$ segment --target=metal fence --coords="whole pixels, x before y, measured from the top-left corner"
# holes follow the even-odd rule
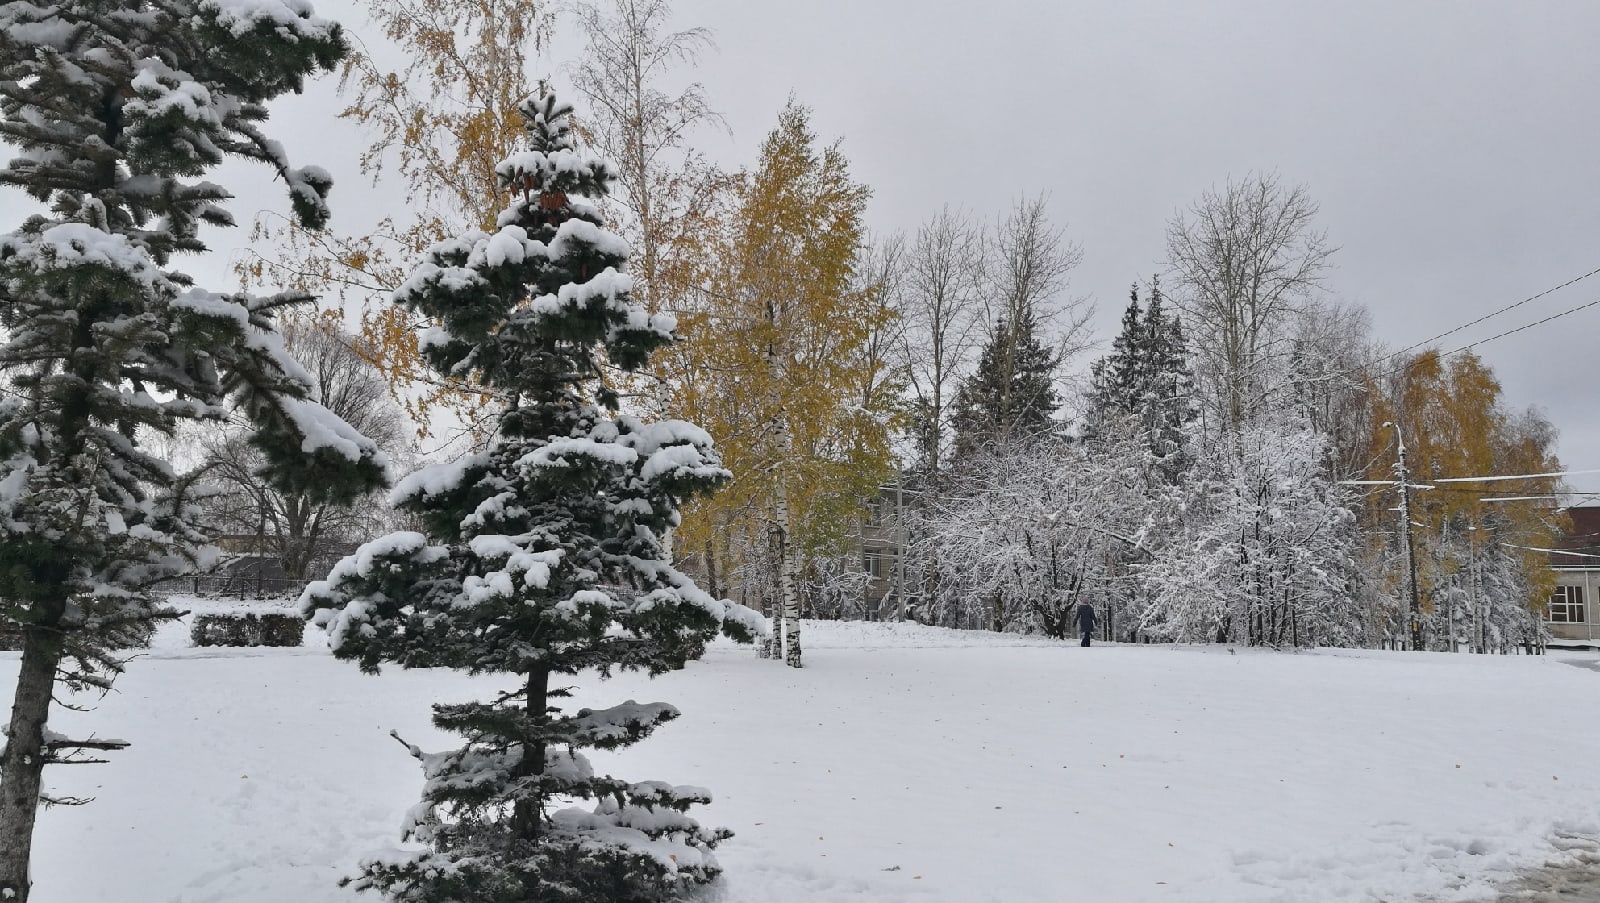
[[[298,597],[308,582],[304,580],[258,574],[208,574],[165,581],[157,587],[160,591],[171,594],[190,594],[198,596],[226,598],[273,598]]]

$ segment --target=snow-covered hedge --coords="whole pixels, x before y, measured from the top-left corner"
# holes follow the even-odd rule
[[[264,646],[297,647],[302,644],[304,620],[293,614],[244,612],[237,613],[195,615],[191,628],[191,637],[195,646]]]

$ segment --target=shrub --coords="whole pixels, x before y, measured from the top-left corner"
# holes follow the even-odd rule
[[[191,629],[191,637],[195,646],[220,646],[243,647],[256,646],[295,647],[302,644],[304,621],[297,616],[290,614],[276,614],[235,613],[199,615],[195,617]]]

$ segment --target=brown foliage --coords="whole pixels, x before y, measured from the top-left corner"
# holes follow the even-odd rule
[[[1501,402],[1501,387],[1490,368],[1472,352],[1444,359],[1436,350],[1407,357],[1400,367],[1374,386],[1374,424],[1398,423],[1406,445],[1412,483],[1436,487],[1412,492],[1412,520],[1424,526],[1415,530],[1419,586],[1425,611],[1432,609],[1429,588],[1448,584],[1468,567],[1462,554],[1480,554],[1494,544],[1519,557],[1529,594],[1522,602],[1536,611],[1545,605],[1555,579],[1544,554],[1532,549],[1549,548],[1561,533],[1565,521],[1548,498],[1560,488],[1559,477],[1537,477],[1488,483],[1432,483],[1442,479],[1485,476],[1550,473],[1562,469],[1554,453],[1555,431],[1538,411],[1507,412]],[[1371,435],[1371,479],[1390,479],[1395,439],[1390,429],[1378,425]],[[1367,515],[1379,531],[1391,528],[1393,495],[1385,491],[1371,497]],[[1499,503],[1483,501],[1491,497],[1546,497]]]
[[[719,570],[750,564],[739,556],[761,550],[779,478],[786,478],[795,542],[804,554],[823,552],[852,528],[862,499],[870,497],[891,467],[889,432],[899,416],[898,393],[882,390],[888,364],[875,337],[894,316],[877,281],[866,277],[863,215],[869,189],[853,180],[838,143],[818,149],[806,108],[791,102],[763,145],[759,168],[741,178],[735,207],[718,232],[712,259],[718,263],[696,306],[679,318],[684,341],[667,356],[672,391],[669,406],[710,431],[735,477],[730,487],[689,509],[678,537],[686,549],[703,556],[709,548]]]
[[[273,251],[248,257],[235,268],[246,284],[269,284],[331,294],[340,313],[355,320],[356,347],[382,374],[424,438],[437,409],[448,410],[471,437],[482,439],[477,426],[496,399],[466,382],[431,374],[419,355],[416,337],[421,324],[386,300],[403,283],[417,255],[432,244],[473,227],[490,228],[509,197],[494,175],[497,163],[520,145],[523,133],[516,105],[534,89],[526,61],[549,37],[551,24],[546,5],[518,0],[371,0],[367,10],[405,62],[397,69],[387,68],[370,49],[360,45],[345,61],[339,90],[349,100],[340,117],[361,124],[372,138],[360,157],[361,171],[380,184],[399,184],[408,214],[384,217],[374,228],[358,234],[309,231],[282,219],[258,219],[252,241],[276,245]]]

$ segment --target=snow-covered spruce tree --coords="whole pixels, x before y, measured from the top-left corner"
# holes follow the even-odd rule
[[[663,900],[720,873],[711,849],[729,832],[702,828],[684,811],[710,799],[706,790],[651,781],[634,783],[595,773],[580,749],[630,746],[679,713],[671,705],[626,703],[602,710],[562,711],[562,676],[620,668],[659,673],[684,666],[720,631],[747,641],[766,627],[751,610],[711,598],[672,566],[659,538],[678,521],[679,503],[728,479],[705,432],[683,421],[646,422],[615,414],[618,399],[602,378],[603,362],[632,371],[673,338],[671,317],[649,315],[630,299],[626,243],[601,227],[599,213],[579,196],[603,196],[612,175],[606,162],[574,147],[569,106],[548,96],[523,102],[530,147],[503,160],[497,172],[522,198],[500,215],[495,233],[472,232],[434,246],[394,300],[437,324],[423,335],[424,352],[439,371],[475,380],[504,403],[490,449],[457,462],[426,467],[400,482],[390,499],[420,517],[430,535],[399,533],[368,543],[305,592],[305,611],[328,629],[335,654],[375,673],[383,663],[516,675],[519,685],[489,701],[434,706],[436,726],[465,737],[465,746],[435,755],[413,750],[423,764],[426,785],[405,832],[421,849],[380,855],[352,883],[406,903]],[[592,806],[556,808],[575,800],[593,800]]]
[[[1147,311],[1141,316],[1137,285],[1130,292],[1130,304],[1123,317],[1121,331],[1114,341],[1111,353],[1093,364],[1085,427],[1085,436],[1092,438],[1130,429],[1144,441],[1159,475],[1168,483],[1175,481],[1187,462],[1187,429],[1198,413],[1193,398],[1194,383],[1178,317],[1164,313],[1159,281],[1152,282]]]
[[[1144,342],[1147,332],[1142,318],[1137,283],[1130,289],[1130,302],[1122,318],[1120,331],[1113,341],[1110,353],[1091,364],[1091,384],[1086,400],[1088,407],[1083,433],[1088,437],[1098,437],[1116,429],[1116,422],[1133,414],[1138,408],[1142,372],[1145,368]]]
[[[959,457],[990,448],[1050,436],[1056,428],[1053,416],[1062,403],[1055,387],[1055,372],[1060,362],[1059,355],[1039,339],[1037,315],[1026,308],[1014,322],[1003,318],[995,325],[974,372],[963,381],[954,401],[953,423]]]
[[[142,444],[153,433],[170,433],[184,420],[222,420],[238,409],[258,426],[255,443],[280,487],[345,500],[382,484],[384,466],[373,444],[308,398],[312,379],[286,352],[273,327],[275,308],[311,299],[301,294],[265,298],[209,293],[169,266],[175,255],[205,251],[197,228],[231,223],[224,188],[199,177],[231,156],[265,162],[287,182],[298,218],[314,227],[326,221],[327,173],[289,167],[281,147],[261,132],[267,101],[336,63],[346,49],[338,25],[315,18],[301,0],[151,0],[130,4],[65,0],[52,3],[0,2],[0,137],[17,149],[0,173],[0,184],[22,189],[49,209],[0,236],[0,382],[0,629],[21,635],[22,657],[0,770],[0,900],[27,900],[31,837],[46,764],[82,760],[86,750],[125,744],[68,740],[45,726],[58,681],[75,690],[106,690],[122,665],[118,651],[147,636],[154,620],[170,615],[151,587],[202,564],[207,554],[188,482]]]

